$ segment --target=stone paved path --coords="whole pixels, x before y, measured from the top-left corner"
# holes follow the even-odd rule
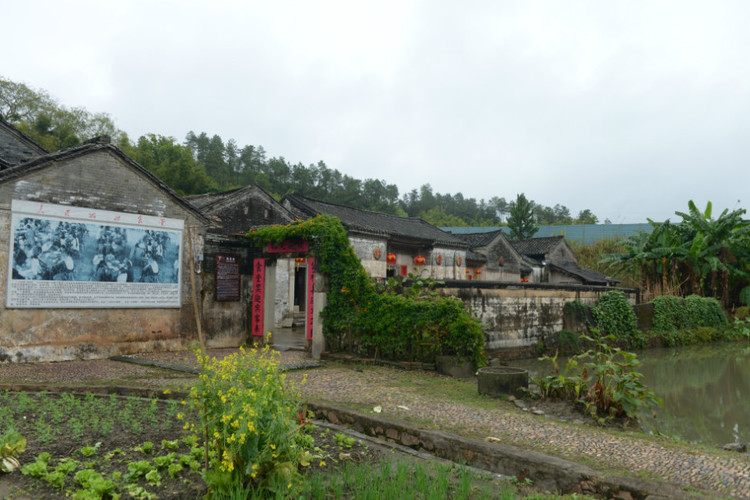
[[[750,498],[750,456],[718,451],[714,455],[672,443],[604,431],[591,426],[579,426],[525,413],[508,402],[497,401],[497,408],[478,409],[444,399],[421,390],[419,385],[404,387],[402,380],[410,375],[416,381],[440,376],[432,373],[408,372],[385,368],[357,370],[350,366],[308,371],[303,393],[306,397],[337,403],[357,403],[369,408],[381,406],[381,415],[396,419],[405,417],[434,423],[443,430],[460,432],[480,439],[489,436],[500,438],[504,443],[544,452],[554,450],[560,455],[576,461],[582,461],[600,470],[609,468],[628,471],[643,478],[660,477],[681,486],[690,486],[739,498]],[[301,373],[292,377],[301,380]]]
[[[689,486],[739,498],[750,498],[750,455],[724,452],[702,453],[700,449],[618,433],[606,432],[591,426],[579,426],[525,413],[509,402],[491,400],[481,408],[462,403],[435,390],[440,383],[440,376],[430,372],[406,372],[385,367],[360,369],[353,366],[331,365],[327,367],[288,373],[286,377],[296,382],[306,381],[302,389],[303,397],[313,400],[352,405],[369,412],[376,406],[382,407],[381,415],[395,419],[409,418],[411,422],[422,422],[448,432],[456,432],[481,439],[490,436],[499,438],[505,443],[544,452],[554,451],[561,456],[586,463],[600,470],[610,468],[646,478],[658,477],[682,486]],[[132,376],[134,380],[151,377],[149,385],[163,379],[153,376],[149,368],[106,360],[26,364],[0,364],[0,383],[71,383],[91,380]],[[192,356],[184,353],[143,354],[138,357],[164,362],[190,363]],[[308,360],[303,352],[287,351],[280,354],[281,364],[297,364]],[[234,351],[218,350],[210,352],[219,357]]]

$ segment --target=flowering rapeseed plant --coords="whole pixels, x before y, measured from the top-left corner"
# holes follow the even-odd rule
[[[248,351],[244,349],[221,360],[197,354],[202,369],[197,384],[190,389],[190,402],[202,415],[203,430],[190,426],[197,437],[205,437],[208,454],[208,469],[204,476],[213,494],[220,496],[234,490],[243,489],[277,491],[299,483],[301,477],[297,470],[302,449],[296,440],[300,430],[298,423],[299,393],[297,388],[285,382],[285,375],[279,371],[278,354],[266,348],[260,350],[252,349]]]

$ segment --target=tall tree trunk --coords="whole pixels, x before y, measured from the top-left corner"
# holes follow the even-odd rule
[[[710,279],[711,293],[712,297],[717,298],[718,298],[717,289],[717,271],[712,269],[711,274],[711,281]]]
[[[728,260],[728,247],[722,247],[719,256],[720,260],[725,267],[721,273],[721,300],[725,310],[729,310],[730,306],[729,273],[726,267]]]

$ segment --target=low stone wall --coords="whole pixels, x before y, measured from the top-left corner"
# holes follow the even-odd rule
[[[319,403],[309,403],[307,408],[313,411],[317,418],[353,429],[362,434],[410,448],[414,450],[487,471],[517,478],[521,480],[529,478],[535,486],[544,490],[562,493],[582,493],[603,498],[627,499],[632,500],[671,498],[686,499],[695,497],[668,485],[651,483],[637,479],[605,475],[590,467],[567,460],[501,443],[496,440],[481,441],[439,431],[417,428],[405,423],[378,416],[370,416],[345,408]]]
[[[535,346],[546,337],[552,336],[563,329],[564,307],[566,303],[577,300],[585,304],[594,305],[599,297],[614,288],[591,286],[568,286],[533,283],[523,284],[492,282],[476,282],[450,281],[441,290],[442,294],[461,298],[466,306],[484,325],[486,333],[486,350],[523,349]],[[638,292],[633,289],[617,289],[624,292],[630,301],[635,304]]]

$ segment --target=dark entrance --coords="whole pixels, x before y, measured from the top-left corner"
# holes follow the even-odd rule
[[[306,296],[307,292],[306,287],[306,280],[307,268],[302,266],[297,266],[294,279],[294,301],[293,305],[298,307],[299,312],[306,310]]]

